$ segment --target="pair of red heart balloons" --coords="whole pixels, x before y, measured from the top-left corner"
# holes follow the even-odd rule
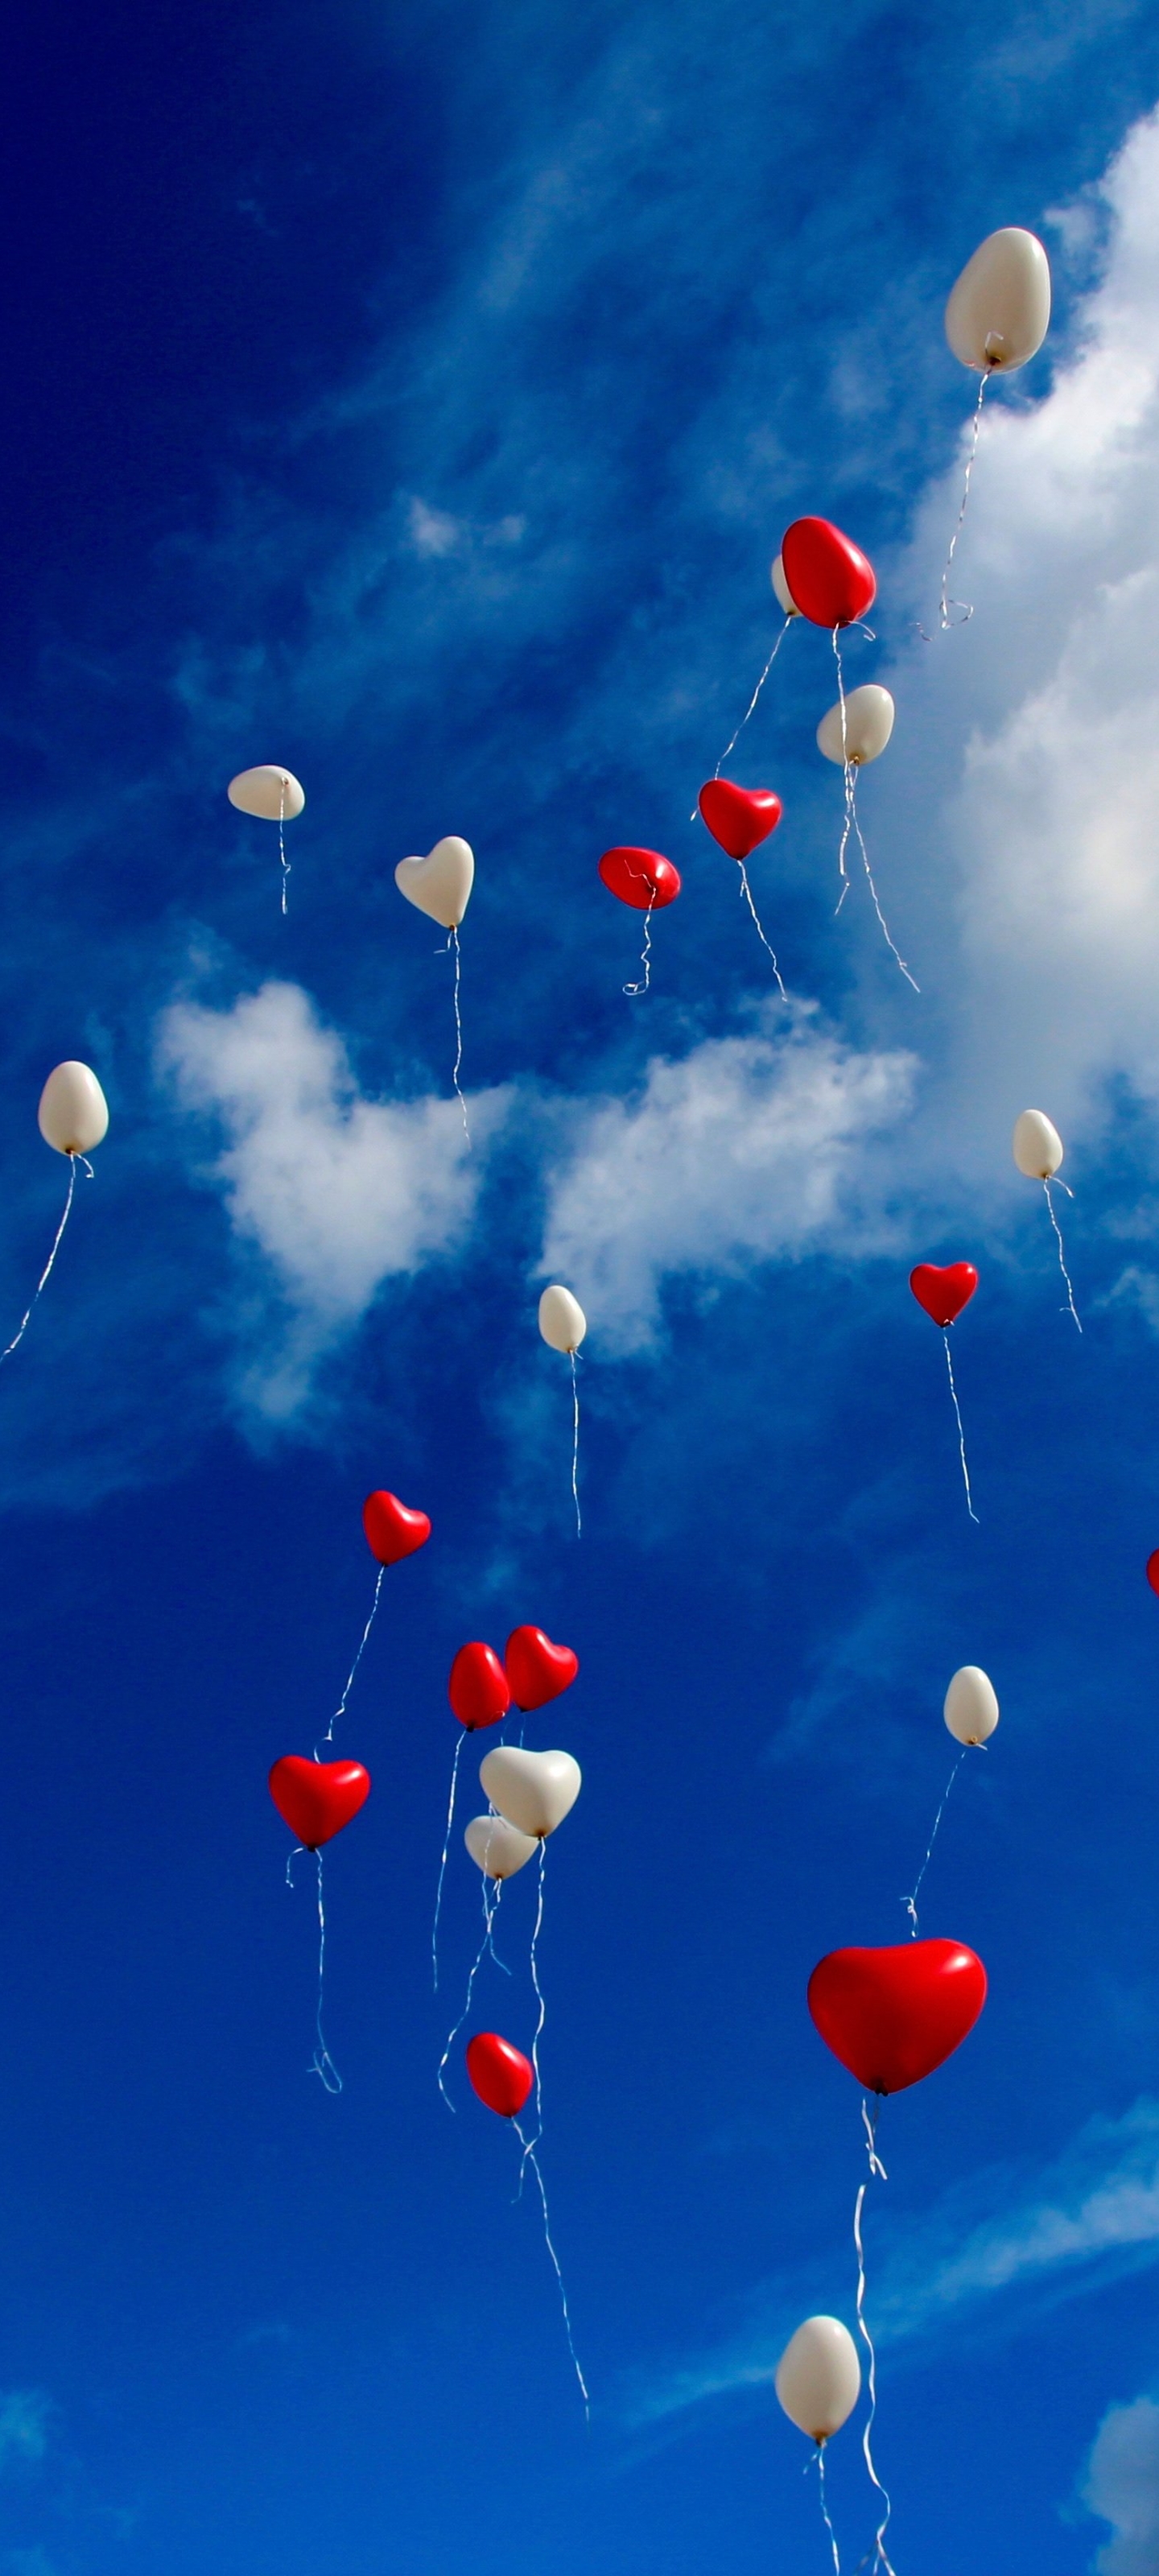
[[[468,2075],[477,2094],[487,2107],[506,2118],[516,2118],[528,2099],[534,2082],[534,2070],[528,2059],[507,2040],[492,2032],[475,2033],[465,2051]]]
[[[947,1939],[927,1939],[881,1948],[844,1948],[824,1957],[810,1976],[806,1999],[817,2029],[833,2053],[867,2091],[887,2096],[924,2079],[952,2054],[976,2023],[986,2001],[987,1981],[983,1965],[972,1949]]]
[[[502,1663],[493,1648],[481,1641],[472,1641],[457,1650],[447,1686],[452,1709],[464,1727],[471,1731],[499,1722],[513,1703],[524,1714],[546,1704],[569,1687],[579,1671],[578,1655],[568,1647],[554,1644],[540,1627],[524,1625],[511,1632]]]

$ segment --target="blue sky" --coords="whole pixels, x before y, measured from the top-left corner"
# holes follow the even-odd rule
[[[72,1054],[98,1069],[113,1117],[28,1338],[3,1371],[6,2063],[0,2123],[0,2576],[497,2576],[518,2551],[551,2576],[826,2567],[824,2531],[769,2376],[787,2332],[816,2307],[852,2318],[858,2096],[807,2020],[808,1970],[838,1943],[894,1940],[950,1763],[941,1696],[959,1663],[984,1664],[1004,1709],[991,1750],[964,1765],[924,1891],[923,1926],[979,1949],[991,2000],[962,2054],[887,2110],[868,2246],[895,2568],[1152,2576],[1159,2565],[1159,1988],[1153,1840],[1159,1472],[1151,1429],[1159,1321],[1155,604],[1159,596],[1159,27],[1141,6],[979,6],[952,23],[904,9],[591,8],[568,17],[521,7],[47,10],[12,36],[4,141],[3,879],[0,1299],[15,1328],[57,1222],[64,1176],[34,1126],[44,1074]],[[576,1647],[581,1678],[531,1737],[576,1753],[585,1787],[547,1859],[544,2167],[593,2414],[584,2426],[535,2208],[513,2204],[515,2143],[458,2082],[452,2119],[434,2074],[479,1936],[477,1874],[452,1845],[434,1999],[429,1930],[455,1728],[444,1686],[454,1648],[525,1620]],[[841,789],[812,739],[834,692],[827,638],[793,630],[730,771],[786,801],[751,877],[791,995],[780,1004],[726,859],[689,815],[777,634],[768,563],[790,518],[832,514],[878,565],[875,641],[850,638],[846,673],[892,686],[898,727],[859,798],[880,892],[920,996],[896,975],[859,882],[834,921]],[[312,1748],[342,1685],[374,1585],[358,1510],[376,1484],[431,1512],[431,1547],[391,1575],[341,1738],[375,1788],[329,1861],[328,2034],[346,2089],[332,2101],[309,2078],[315,1937],[307,1879],[288,1896],[269,1763]],[[958,571],[972,623],[928,646],[973,391],[942,339],[945,293],[981,235],[1011,221],[1042,232],[1055,268],[1055,321],[1044,353],[990,402]],[[453,1099],[450,961],[393,887],[394,864],[450,831],[476,849],[462,966],[471,1156]],[[920,1258],[976,1260],[982,1284],[954,1339],[980,1527],[966,1520],[939,1341],[905,1287]],[[598,884],[599,852],[623,840],[667,851],[685,892],[655,923],[652,992],[628,1003],[640,926]],[[1014,1115],[1034,1103],[1067,1139],[1065,1223],[1084,1336],[1065,1317],[1045,1208],[1009,1160]],[[570,1522],[568,1371],[535,1334],[539,1285],[558,1274],[585,1300],[582,1541]],[[531,1874],[508,1889],[476,2019],[530,2043]],[[273,757],[305,781],[284,924],[273,835],[224,801],[234,770]],[[874,2525],[854,2427],[830,2458],[843,2563],[856,2566]]]

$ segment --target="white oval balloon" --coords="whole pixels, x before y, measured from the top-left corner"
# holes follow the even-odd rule
[[[274,821],[295,819],[303,811],[305,802],[304,790],[292,773],[276,764],[266,764],[247,769],[231,780],[227,789],[228,800],[239,810],[253,816]]]
[[[798,617],[801,613],[791,595],[785,575],[782,558],[779,553],[773,561],[771,568],[771,584],[778,602],[787,617]]]
[[[491,1804],[522,1833],[541,1840],[555,1830],[571,1810],[580,1791],[582,1776],[578,1763],[568,1753],[558,1750],[540,1752],[521,1747],[500,1745],[485,1756],[480,1766],[479,1781]]]
[[[449,835],[439,840],[425,857],[408,857],[397,863],[394,881],[406,899],[448,931],[461,925],[473,886],[475,863],[470,845],[458,835]]]
[[[1052,1122],[1042,1111],[1030,1109],[1020,1113],[1015,1123],[1012,1142],[1013,1158],[1018,1169],[1024,1176],[1043,1180],[1051,1178],[1060,1168],[1064,1155],[1062,1140]]]
[[[816,2315],[803,2322],[791,2337],[775,2370],[775,2389],[780,2404],[793,2423],[820,2445],[845,2424],[857,2403],[861,2385],[860,2363],[852,2336],[842,2322],[830,2316]]]
[[[54,1150],[67,1155],[91,1153],[107,1134],[109,1113],[102,1087],[92,1070],[80,1061],[68,1060],[58,1065],[48,1076],[40,1098],[37,1118],[41,1134]]]
[[[473,1818],[465,1829],[464,1839],[468,1852],[482,1872],[498,1882],[514,1875],[532,1858],[538,1847],[536,1838],[524,1833],[497,1813]]]
[[[982,1667],[966,1666],[957,1670],[952,1677],[945,1696],[944,1707],[945,1724],[957,1741],[964,1745],[976,1746],[986,1741],[993,1733],[999,1721],[999,1704],[992,1684]]]
[[[1021,227],[1005,227],[988,236],[971,257],[952,289],[946,308],[945,328],[950,347],[964,365],[980,371],[1016,369],[1036,354],[1046,336],[1051,313],[1051,284],[1048,258],[1040,239]]]
[[[587,1320],[584,1311],[571,1291],[556,1282],[544,1289],[539,1300],[538,1320],[541,1336],[554,1349],[565,1354],[571,1354],[578,1350],[586,1334]]]
[[[890,691],[878,684],[863,684],[846,694],[844,734],[840,700],[827,712],[817,729],[816,741],[825,758],[842,766],[846,760],[855,765],[863,765],[878,758],[889,742],[894,725],[895,707]]]

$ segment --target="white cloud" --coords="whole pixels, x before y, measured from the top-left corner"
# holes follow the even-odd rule
[[[448,513],[433,508],[413,495],[408,505],[407,532],[413,550],[422,557],[442,557],[457,550],[464,537],[463,523]]]
[[[1094,2564],[1100,2576],[1156,2576],[1159,2569],[1159,2404],[1145,2395],[1130,2403],[1111,2406],[1102,2420],[1090,2456],[1082,2497],[1092,2513],[1111,2525],[1113,2537],[1098,2550]]]
[[[802,1253],[825,1242],[840,1210],[843,1246],[869,1241],[874,1221],[858,1215],[858,1162],[870,1135],[906,1114],[915,1070],[914,1058],[900,1052],[860,1054],[819,1031],[801,1010],[785,1035],[757,1034],[702,1042],[681,1060],[652,1059],[638,1098],[600,1101],[583,1116],[573,1156],[553,1182],[541,1266],[590,1298],[602,1331],[628,1349],[647,1340],[658,1318],[660,1281],[665,1274],[739,1274],[753,1263]]]
[[[0,2476],[17,2466],[34,2467],[40,2464],[47,2452],[53,2408],[51,2400],[45,2392],[33,2389],[15,2389],[0,2393]]]
[[[211,1114],[227,1134],[226,1149],[211,1167],[239,1242],[259,1252],[292,1322],[280,1350],[247,1380],[246,1392],[268,1415],[288,1415],[308,1391],[311,1364],[328,1340],[357,1323],[386,1279],[410,1275],[461,1245],[473,1217],[480,1177],[480,1150],[503,1114],[506,1095],[498,1090],[473,1097],[470,1111],[475,1151],[468,1149],[457,1101],[428,1097],[409,1102],[369,1101],[360,1093],[339,1035],[321,1026],[309,997],[298,986],[272,982],[221,1011],[184,1001],[172,1004],[159,1023],[158,1061],[186,1110]]]

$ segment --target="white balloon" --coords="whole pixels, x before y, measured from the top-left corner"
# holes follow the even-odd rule
[[[102,1087],[91,1069],[79,1061],[68,1060],[58,1065],[49,1075],[39,1101],[38,1122],[41,1134],[54,1150],[67,1155],[91,1153],[107,1134],[109,1113]]]
[[[1043,1180],[1051,1178],[1059,1169],[1064,1156],[1062,1140],[1050,1119],[1042,1111],[1030,1109],[1020,1113],[1015,1123],[1012,1142],[1013,1158],[1018,1169],[1024,1176]]]
[[[397,863],[394,882],[406,899],[448,931],[462,923],[472,890],[475,864],[471,846],[459,836],[451,835],[440,839],[425,857],[408,857]]]
[[[468,1852],[482,1872],[498,1882],[514,1876],[532,1857],[538,1847],[536,1838],[521,1831],[500,1815],[489,1814],[472,1819],[465,1829],[464,1839]]]
[[[793,618],[802,614],[792,598],[784,572],[782,556],[778,553],[773,562],[771,568],[771,583],[778,602],[787,617]]]
[[[817,744],[827,759],[841,766],[846,760],[855,765],[863,765],[878,758],[889,742],[894,725],[895,707],[890,691],[878,684],[863,684],[846,694],[844,734],[840,700],[827,712],[817,729]]]
[[[232,779],[227,790],[229,801],[239,810],[253,816],[274,821],[295,819],[303,811],[305,802],[304,790],[292,773],[277,764],[265,764],[245,770]]]
[[[976,1746],[986,1741],[993,1733],[999,1721],[999,1704],[991,1681],[981,1668],[969,1665],[957,1670],[952,1677],[944,1701],[945,1724],[957,1741],[964,1745]]]
[[[842,2427],[856,2406],[861,2388],[861,2368],[852,2336],[842,2322],[830,2316],[816,2314],[802,2323],[791,2337],[775,2370],[775,2388],[780,2404],[791,2421],[820,2445]]]
[[[946,308],[945,328],[950,347],[963,364],[978,371],[1013,370],[1032,358],[1045,340],[1051,313],[1051,284],[1048,257],[1040,240],[1022,227],[1005,227],[988,236],[971,257],[952,289]]]
[[[558,1750],[540,1752],[521,1747],[500,1745],[485,1756],[480,1766],[479,1781],[491,1804],[522,1833],[541,1840],[555,1830],[571,1810],[580,1791],[582,1775],[578,1763],[568,1753]]]
[[[543,1291],[539,1301],[538,1319],[541,1336],[554,1349],[565,1354],[571,1354],[578,1350],[586,1334],[587,1320],[582,1308],[572,1292],[560,1284],[551,1284]]]

